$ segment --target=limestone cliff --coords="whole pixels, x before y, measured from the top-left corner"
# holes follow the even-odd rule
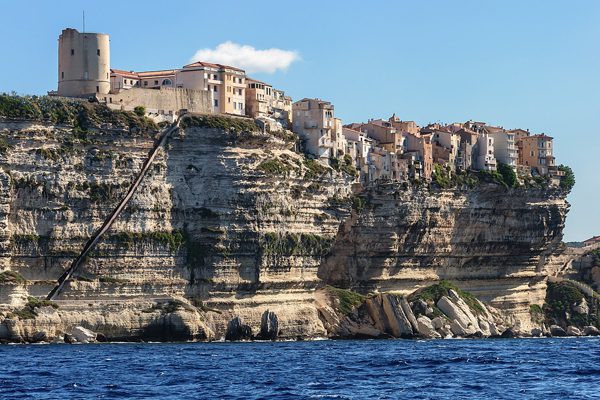
[[[351,177],[306,159],[294,151],[293,136],[257,133],[247,122],[207,123],[201,119],[190,119],[161,152],[148,175],[123,214],[53,305],[33,303],[27,296],[42,298],[125,192],[153,144],[154,132],[99,124],[81,130],[78,126],[11,120],[0,121],[0,270],[12,271],[17,277],[0,280],[0,338],[30,340],[39,331],[56,337],[78,325],[103,333],[110,339],[145,338],[158,339],[206,339],[226,337],[228,328],[253,335],[276,328],[280,338],[313,337],[334,335],[318,310],[319,289],[326,284],[351,288],[366,294],[374,291],[407,294],[442,278],[451,280],[497,308],[507,310],[522,327],[529,326],[529,303],[539,303],[545,292],[545,260],[560,242],[568,205],[558,189],[506,189],[500,186],[484,185],[468,189],[439,190],[396,184],[384,185],[356,195]]]

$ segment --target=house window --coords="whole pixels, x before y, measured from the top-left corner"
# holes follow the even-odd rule
[[[154,83],[154,85],[158,85],[158,80],[155,80]]]
[[[215,85],[213,88],[214,92],[217,92],[218,90],[217,86]]]
[[[74,49],[71,49],[71,54],[73,57],[74,53]]]
[[[237,109],[237,103],[235,102],[233,102],[233,108],[236,109]]]
[[[231,97],[228,97],[228,103],[231,103]]]
[[[218,101],[216,98],[214,101],[214,106],[217,107],[218,107]]]
[[[144,81],[144,86],[148,86],[148,81]]]
[[[172,85],[172,81],[169,79],[165,79],[162,81],[162,85],[165,86],[170,86]]]
[[[100,56],[100,49],[97,49],[97,55]]]

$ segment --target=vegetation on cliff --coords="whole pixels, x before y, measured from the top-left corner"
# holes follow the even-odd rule
[[[353,310],[353,309],[361,304],[366,300],[366,296],[360,294],[356,292],[346,289],[337,288],[332,286],[326,286],[326,289],[331,296],[337,300],[336,304],[339,311],[345,315],[350,314]]]
[[[586,296],[582,292],[573,282],[565,281],[557,283],[548,282],[545,303],[543,309],[548,324],[557,324],[563,326],[573,325],[581,327],[587,325],[593,325],[600,328],[600,317],[598,314],[598,307],[600,304],[600,299],[593,297],[586,300]],[[587,301],[593,302],[591,309],[596,311],[591,313],[579,312],[577,307]]]
[[[0,273],[0,284],[8,283],[11,284],[23,284],[27,283],[26,279],[20,274],[18,272],[14,271],[5,271]]]
[[[90,128],[99,127],[103,124],[111,124],[117,127],[123,127],[145,131],[155,131],[159,128],[152,120],[132,112],[112,110],[105,105],[82,100],[58,98],[46,96],[23,96],[11,95],[3,93],[0,97],[0,118],[39,121],[54,124],[63,124],[70,125],[84,131]]]
[[[562,164],[558,166],[558,170],[563,172],[565,174],[562,178],[559,186],[567,191],[569,191],[574,187],[575,183],[575,177],[573,172],[571,168],[565,165]]]
[[[409,295],[408,300],[412,302],[419,299],[426,301],[437,313],[442,314],[435,304],[444,296],[449,296],[449,291],[453,290],[462,298],[472,311],[478,314],[484,314],[485,310],[475,296],[468,292],[462,290],[455,285],[445,280],[441,280],[440,282],[418,290]]]
[[[192,116],[188,115],[182,118],[180,125],[182,129],[185,129],[193,127],[202,128],[219,129],[235,133],[250,132],[256,132],[260,129],[252,119],[231,117],[222,115],[206,115]]]
[[[26,305],[22,309],[14,311],[6,317],[11,318],[17,317],[22,320],[33,319],[37,317],[38,313],[37,309],[43,307],[47,307],[49,306],[58,310],[59,306],[55,303],[47,300],[40,300],[34,297],[30,296]]]
[[[261,247],[265,256],[309,255],[322,256],[328,253],[333,243],[333,239],[310,233],[283,233],[269,232],[263,235],[261,242]]]

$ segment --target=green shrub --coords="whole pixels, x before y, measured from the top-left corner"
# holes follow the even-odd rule
[[[180,230],[174,230],[172,231],[156,231],[145,233],[121,232],[111,236],[111,239],[123,245],[127,248],[132,248],[135,243],[148,242],[157,242],[168,247],[173,251],[178,251],[186,241],[186,236],[184,232]]]
[[[270,160],[266,160],[260,163],[257,167],[257,169],[264,172],[268,174],[281,175],[286,175],[293,169],[289,165],[283,162],[278,159],[272,159]]]
[[[8,151],[12,146],[10,146],[5,138],[0,138],[0,154],[6,154]]]
[[[264,256],[283,256],[302,255],[323,256],[328,253],[333,243],[333,239],[310,233],[303,233],[299,234],[293,233],[280,234],[273,232],[266,232],[260,243]]]
[[[146,112],[146,108],[143,106],[136,106],[133,111],[134,113],[140,117],[141,117],[145,116]]]
[[[356,292],[346,289],[337,288],[330,286],[326,286],[326,290],[328,291],[330,295],[338,299],[339,300],[338,309],[342,314],[347,315],[351,313],[353,309],[361,304],[366,300],[366,296],[360,294]]]
[[[515,171],[512,167],[508,165],[503,163],[499,163],[497,169],[499,174],[502,176],[502,180],[508,187],[513,188],[518,185],[517,176]]]
[[[22,320],[31,319],[36,318],[38,314],[37,311],[38,308],[45,307],[49,306],[57,310],[59,307],[56,303],[46,300],[40,300],[34,297],[28,297],[28,302],[21,310],[15,311],[12,314]]]
[[[319,178],[328,171],[328,168],[324,166],[319,162],[313,159],[306,158],[303,163],[306,169],[304,176],[307,179],[315,179]]]
[[[576,182],[575,183],[575,178],[574,173],[571,168],[565,165],[562,164],[558,166],[558,170],[564,172],[564,176],[562,177],[561,178],[560,183],[560,187],[567,191],[570,191],[574,186]]]

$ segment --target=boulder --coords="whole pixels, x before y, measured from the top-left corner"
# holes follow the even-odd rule
[[[461,310],[466,315],[469,320],[473,325],[477,325],[477,318],[473,313],[470,308],[458,294],[457,292],[452,289],[449,290],[449,295],[451,299]]]
[[[490,328],[489,323],[486,319],[480,316],[479,318],[478,316],[478,322],[479,328],[482,333],[483,337],[487,337],[491,336]]]
[[[550,329],[550,333],[552,337],[563,337],[567,336],[567,334],[565,330],[561,327],[557,325],[551,325]]]
[[[279,332],[278,319],[277,315],[273,311],[266,310],[262,315],[261,319],[260,338],[264,340],[275,340],[277,337]]]
[[[382,300],[383,309],[387,324],[384,324],[390,329],[385,331],[398,339],[400,337],[409,338],[413,336],[412,326],[410,322],[401,307],[398,297],[394,295],[384,295]]]
[[[417,316],[426,315],[429,305],[425,301],[421,299],[418,299],[411,303],[411,307],[415,316]]]
[[[445,318],[439,316],[434,318],[433,318],[431,322],[434,329],[438,330],[442,328],[445,325],[447,321]]]
[[[426,316],[422,315],[417,320],[417,330],[420,335],[425,338],[440,338],[441,336],[434,328],[430,319]]]
[[[489,321],[488,324],[490,332],[490,336],[492,337],[496,337],[500,335],[501,330],[499,330],[495,323],[493,321]]]
[[[84,343],[88,343],[95,342],[96,338],[96,333],[92,331],[81,326],[76,326],[71,332],[71,334],[75,339],[77,342]]]
[[[451,330],[453,334],[459,337],[471,337],[476,335],[479,329],[474,329],[476,328],[471,325],[465,326],[457,319],[456,319],[451,322],[450,327]]]
[[[438,308],[452,321],[450,328],[455,335],[463,337],[478,336],[483,336],[479,326],[477,318],[468,310],[468,306],[461,300],[455,292],[451,290],[450,293],[454,301],[454,299],[458,298],[457,303],[463,303],[459,305],[445,296],[441,297],[437,304]],[[467,309],[468,315],[463,309],[463,307]]]
[[[581,336],[582,334],[582,333],[577,327],[573,326],[568,326],[566,332],[567,335],[570,336]]]
[[[66,333],[64,336],[64,342],[68,344],[73,344],[77,342],[77,341],[73,335]]]
[[[242,318],[238,316],[236,316],[228,322],[225,340],[231,341],[248,340],[253,338],[251,326],[244,324]]]
[[[34,343],[44,342],[48,342],[48,335],[46,331],[38,331],[32,336],[31,341]]]
[[[572,308],[573,312],[579,314],[587,315],[589,312],[589,307],[587,302],[585,298],[582,298],[581,302],[573,307]]]
[[[583,331],[583,335],[588,336],[600,336],[600,330],[594,326],[586,326]]]
[[[531,336],[534,337],[542,337],[544,333],[542,329],[538,328],[533,328],[531,331]]]
[[[413,333],[418,331],[418,324],[414,314],[408,302],[404,296],[400,300],[400,304],[403,311],[406,317],[410,323],[412,328]]]

